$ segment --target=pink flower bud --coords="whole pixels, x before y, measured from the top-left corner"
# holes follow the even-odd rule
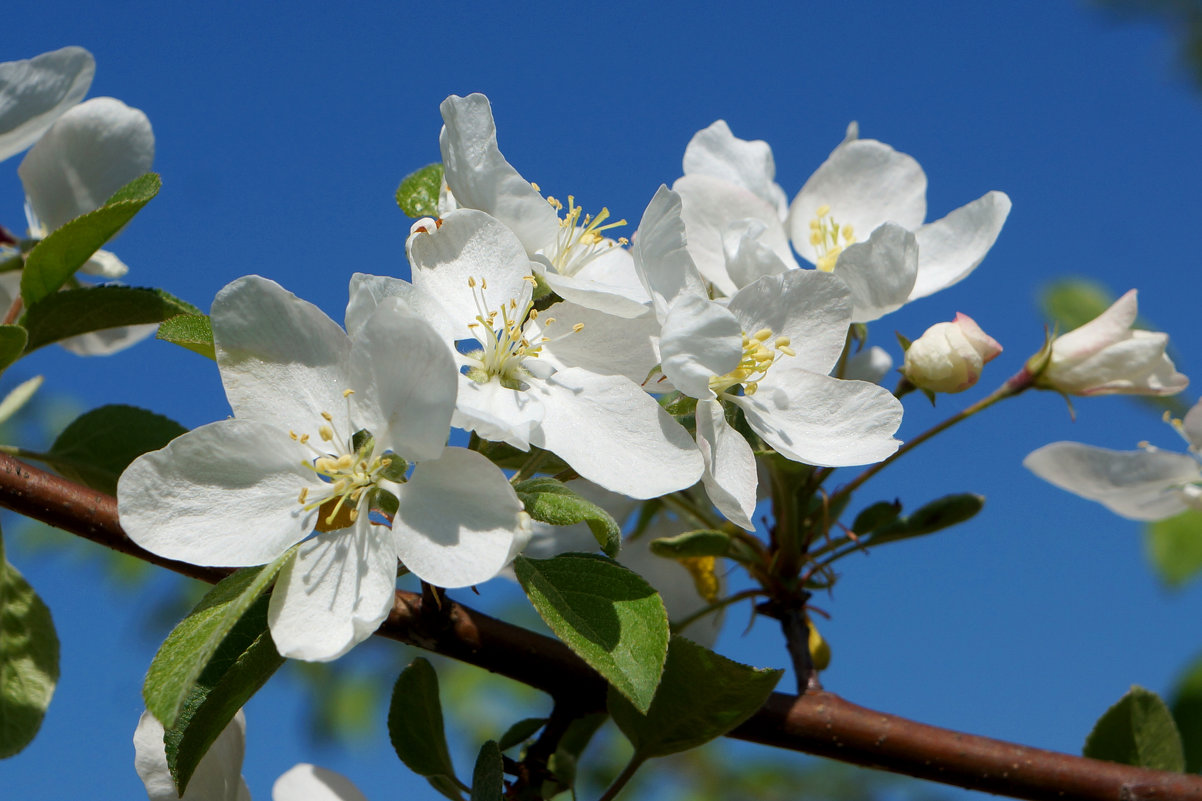
[[[954,393],[968,389],[978,381],[984,364],[996,357],[1002,350],[1002,346],[982,330],[973,319],[958,312],[954,320],[933,325],[907,349],[902,371],[906,378],[917,387],[935,392]]]

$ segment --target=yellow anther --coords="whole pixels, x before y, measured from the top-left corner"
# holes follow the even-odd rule
[[[328,425],[321,425],[318,430],[319,435],[322,441],[329,442],[333,441],[334,435],[332,427]]]
[[[753,338],[761,342],[763,342],[772,337],[773,333],[770,329],[764,328],[755,332]]]
[[[322,418],[328,422],[332,422],[333,418],[332,414],[323,410],[320,414]]]
[[[791,343],[790,338],[785,336],[780,336],[775,339],[774,344],[777,349],[788,347]]]
[[[476,286],[476,281],[474,277],[469,276],[468,281],[468,283],[469,287],[474,289]]]
[[[301,489],[297,499],[299,504],[304,505],[306,502],[308,495],[308,488],[306,487]]]
[[[584,323],[575,323],[572,328],[573,332],[580,332],[584,327]]]
[[[826,216],[830,214],[831,209],[829,204],[823,204],[816,210],[815,214],[817,218],[821,218]]]
[[[778,345],[777,350],[781,353],[787,356],[794,357],[796,356],[796,352],[788,346]]]
[[[343,391],[343,397],[346,398],[353,394],[354,394],[354,390],[348,388]]]
[[[537,286],[537,279],[532,275],[524,275],[521,279],[530,283],[535,286]]]
[[[532,181],[533,182],[530,182],[531,187],[537,192],[541,192],[541,190],[538,184]]]

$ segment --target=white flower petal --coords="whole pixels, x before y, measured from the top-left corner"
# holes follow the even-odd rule
[[[196,767],[185,793],[182,797],[178,795],[167,762],[162,724],[148,711],[142,713],[133,738],[135,753],[134,765],[139,777],[144,783],[150,801],[249,801],[250,795],[241,773],[245,749],[245,719],[243,711],[239,710],[230,723],[217,737]]]
[[[867,241],[850,245],[839,255],[833,274],[845,282],[851,291],[853,302],[852,322],[864,323],[873,321],[903,306],[909,298],[919,272],[920,250],[914,234],[894,224],[886,223],[874,230]]]
[[[794,247],[807,261],[816,262],[817,255],[810,241],[810,223],[821,206],[829,205],[831,218],[840,225],[852,225],[855,233],[870,232],[886,222],[893,222],[909,230],[917,229],[923,222],[926,212],[926,177],[917,161],[881,142],[869,139],[856,139],[840,144],[807,181],[791,204],[788,225]]]
[[[302,488],[323,485],[306,466],[310,451],[290,439],[286,431],[258,421],[233,419],[212,423],[180,436],[160,450],[139,456],[122,474],[117,489],[120,523],[135,543],[159,555],[195,564],[238,567],[268,563],[312,531],[316,510],[304,513],[296,500]]]
[[[1186,455],[1155,450],[1116,451],[1070,442],[1056,442],[1038,449],[1024,458],[1023,465],[1049,483],[1087,499],[1099,502],[1118,515],[1135,520],[1159,520],[1182,512],[1188,507],[1180,490],[1183,485],[1202,481],[1198,463]]]
[[[637,383],[642,383],[659,360],[651,339],[659,336],[660,326],[654,315],[648,313],[633,319],[624,319],[565,301],[551,305],[527,328],[532,343],[545,335],[552,340],[543,344],[539,359],[559,368],[578,367],[603,375],[622,375]],[[560,336],[577,323],[584,325],[580,331]],[[541,325],[549,317],[557,321],[545,329]]]
[[[265,419],[285,430],[316,436],[320,411],[327,411],[345,421],[346,402],[341,392],[348,388],[346,367],[352,343],[343,330],[316,306],[295,296],[274,282],[258,276],[245,276],[222,288],[213,302],[211,315],[217,361],[229,403],[238,419]]]
[[[748,423],[773,447],[788,458],[810,465],[835,467],[866,464],[880,461],[893,453],[901,443],[892,437],[901,423],[902,405],[891,393],[879,386],[865,382],[841,380],[792,368],[785,362],[774,365],[754,395],[729,398],[744,409]]]
[[[98,330],[62,340],[57,343],[65,349],[80,356],[99,356],[110,355],[128,348],[154,334],[158,328],[158,324],[145,324]]]
[[[359,273],[354,273],[350,279],[348,304],[345,316],[345,329],[353,337],[358,329],[370,318],[382,300],[396,296],[407,311],[414,316],[427,319],[435,306],[440,314],[442,309],[435,304],[426,303],[419,291],[411,283],[397,278]],[[437,325],[435,330],[441,330]]]
[[[109,251],[101,249],[96,251],[80,269],[82,273],[99,276],[110,280],[121,278],[128,272],[128,268],[116,255]]]
[[[1183,430],[1190,444],[1191,448],[1195,450],[1202,449],[1202,401],[1199,402],[1193,406],[1185,416],[1183,420]]]
[[[749,531],[754,531],[755,527],[751,520],[756,505],[758,480],[754,453],[745,438],[727,423],[721,402],[716,401],[699,401],[696,411],[697,444],[707,466],[702,479],[710,500],[728,520]]]
[[[41,54],[31,59],[0,63],[0,162],[34,143],[61,115],[81,101],[91,84],[95,69],[94,59],[87,50],[75,45]]]
[[[299,763],[280,776],[272,787],[272,801],[367,801],[366,796],[346,777],[333,771],[307,763]]]
[[[437,586],[449,588],[474,585],[494,577],[523,547],[529,534],[521,503],[503,473],[481,454],[461,448],[447,448],[440,459],[419,464],[410,481],[403,486],[399,509],[393,526],[396,548],[404,565],[422,580]]]
[[[969,275],[981,262],[996,240],[1011,209],[1010,199],[1003,192],[991,191],[980,198],[950,213],[940,220],[922,226],[916,232],[919,254],[919,271],[910,299],[921,298],[953,285]]]
[[[784,191],[775,181],[775,165],[771,147],[764,140],[743,140],[734,136],[723,119],[696,133],[687,146],[683,159],[683,172],[687,175],[699,174],[721,179],[750,191],[776,210],[778,219],[783,219],[787,213],[787,203]]]
[[[718,304],[695,296],[685,295],[678,298],[671,306],[664,320],[660,346],[663,372],[677,389],[694,398],[709,399],[715,396],[708,382],[712,377],[726,375],[738,366],[743,353],[741,324],[730,311]]]
[[[1125,339],[1138,314],[1137,290],[1133,289],[1125,293],[1101,314],[1089,322],[1056,338],[1053,350],[1053,361],[1069,361],[1087,358],[1116,342]]]
[[[337,658],[370,636],[387,616],[393,605],[397,570],[397,553],[390,528],[368,522],[366,508],[352,527],[322,533],[303,543],[295,555],[280,571],[269,603],[268,620],[273,641],[282,656],[309,661],[329,661]]]
[[[568,301],[618,317],[631,319],[642,316],[649,311],[650,297],[638,277],[631,252],[615,245],[593,259],[572,276],[560,275],[551,269],[541,268],[540,275],[556,294]],[[543,267],[542,263],[535,261],[536,269]]]
[[[460,375],[459,390],[452,424],[456,427],[475,432],[480,436],[491,441],[506,442],[522,450],[529,450],[535,427],[542,421],[544,414],[543,404],[538,394],[525,390],[516,390],[505,387],[496,380],[480,383]]]
[[[847,362],[842,378],[849,380],[856,380],[879,384],[893,366],[893,360],[888,352],[877,346],[872,346],[851,357]]]
[[[545,415],[530,442],[557,454],[583,477],[609,490],[638,499],[657,497],[693,485],[700,477],[704,468],[703,461],[691,437],[656,401],[627,379],[614,376],[599,376],[577,368],[560,371],[534,388],[543,395]]]
[[[708,297],[703,281],[686,246],[685,225],[681,217],[682,203],[678,194],[661,185],[646,208],[633,242],[632,251],[636,270],[652,301],[657,317],[662,320],[673,300],[681,294]]]
[[[42,136],[21,162],[18,172],[33,211],[44,226],[51,231],[79,215],[99,208],[120,188],[135,178],[149,171],[154,158],[154,137],[149,121],[144,113],[115,99],[102,97],[89,100],[72,108],[61,116]]]
[[[776,275],[798,266],[791,260],[788,264],[759,239],[767,229],[765,223],[759,220],[739,220],[728,225],[724,237],[726,271],[734,286],[741,288],[766,275]]]
[[[555,239],[559,229],[558,215],[545,198],[508,163],[499,151],[491,108],[486,96],[476,93],[465,98],[451,95],[440,106],[445,125],[439,139],[445,170],[445,179],[459,206],[484,211],[500,220],[517,234],[527,252],[532,254]]]

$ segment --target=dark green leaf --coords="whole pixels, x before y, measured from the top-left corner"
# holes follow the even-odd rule
[[[26,349],[28,334],[21,325],[0,325],[0,370],[4,369],[17,360]]]
[[[683,533],[675,536],[656,539],[649,543],[650,550],[656,555],[672,558],[706,557],[711,556],[718,557],[726,555],[731,543],[732,536],[722,531],[703,529]]]
[[[17,570],[6,561],[2,540],[0,540],[0,758],[7,758],[19,752],[31,742],[39,729],[59,677],[59,643],[49,610]]]
[[[756,669],[722,657],[682,637],[674,636],[671,641],[662,680],[648,711],[642,713],[611,688],[608,697],[609,710],[616,723],[634,746],[636,760],[662,756],[694,748],[731,730],[746,720],[763,705],[783,674],[782,670]]]
[[[984,496],[967,493],[944,496],[925,505],[908,517],[898,519],[874,531],[867,544],[876,545],[926,535],[969,520],[979,512],[984,503]]]
[[[97,408],[82,415],[64,429],[49,450],[47,460],[64,476],[111,495],[115,494],[118,478],[128,465],[139,455],[161,448],[187,430],[166,417],[133,406],[111,405]]]
[[[515,573],[532,604],[553,632],[641,711],[649,708],[660,678],[667,652],[669,635],[668,618],[661,599],[652,587],[634,572],[604,557],[585,554],[564,554],[551,559],[537,560],[519,556],[514,563]]]
[[[266,566],[246,568],[237,571],[214,586],[188,615],[168,636],[152,661],[143,688],[143,696],[147,709],[169,729],[175,727],[177,719],[203,672],[228,636],[254,603],[274,580],[279,571],[295,552],[294,547]]]
[[[448,786],[452,789],[458,785],[446,742],[437,675],[428,661],[417,657],[399,676],[393,688],[387,723],[390,739],[399,758],[412,771],[430,780],[434,787],[445,794]],[[457,790],[451,798],[460,798]],[[436,785],[435,778],[444,780]]]
[[[110,285],[104,285],[60,291],[50,294],[27,309],[20,322],[29,332],[28,351],[77,335],[117,327],[158,323],[181,314],[197,312],[194,307],[162,290]]]
[[[880,501],[872,504],[861,511],[856,517],[852,526],[852,531],[861,536],[868,534],[886,525],[893,523],[898,517],[902,508],[901,502],[895,500],[894,502]]]
[[[489,740],[484,743],[479,753],[474,770],[470,801],[502,801],[504,788],[504,777],[501,751],[495,741]]]
[[[438,203],[444,171],[442,163],[433,163],[413,172],[402,180],[396,192],[396,202],[403,212],[410,217],[419,218],[429,216],[438,217]]]
[[[1182,676],[1178,678],[1171,697],[1171,711],[1182,740],[1185,760],[1185,771],[1189,773],[1197,773],[1202,770],[1202,658],[1198,658],[1186,668]]]
[[[226,636],[201,673],[174,726],[165,732],[166,752],[169,766],[180,795],[184,792],[196,768],[213,743],[237,713],[266,682],[283,663],[268,630],[268,595],[260,595]]]
[[[158,339],[174,343],[215,361],[215,349],[210,321],[207,315],[198,314],[183,314],[167,319],[161,323],[156,335]]]
[[[1183,772],[1185,765],[1181,739],[1169,710],[1159,696],[1152,692],[1134,685],[1119,701],[1104,713],[1086,739],[1083,751],[1085,757],[1159,770]]]
[[[547,718],[525,718],[511,725],[500,739],[498,746],[503,751],[525,742],[536,734],[547,723]]]
[[[513,488],[533,519],[553,525],[564,526],[583,522],[587,524],[594,537],[607,555],[613,557],[617,555],[621,545],[621,529],[613,518],[605,510],[580,496],[566,485],[556,479],[547,477],[536,477],[519,483]]]
[[[1145,542],[1146,550],[1156,572],[1163,582],[1173,588],[1179,588],[1202,571],[1202,511],[1188,510],[1182,514],[1149,524],[1146,529]]]
[[[58,290],[99,249],[125,225],[157,194],[161,186],[159,175],[149,173],[133,180],[119,190],[100,208],[69,221],[38,242],[28,254],[21,281],[21,295],[27,308],[32,308],[37,302]]]

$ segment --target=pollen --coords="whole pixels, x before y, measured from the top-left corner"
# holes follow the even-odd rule
[[[610,216],[609,208],[603,208],[595,215],[585,214],[580,206],[576,206],[574,196],[568,195],[568,208],[560,222],[560,230],[554,245],[554,253],[549,255],[552,264],[560,275],[574,276],[588,263],[614,246],[627,244],[628,240],[622,238],[615,242],[606,238],[604,232],[628,224],[625,219],[606,223]],[[553,198],[547,200],[558,212],[563,210],[563,203]]]
[[[845,248],[856,241],[853,226],[846,224],[841,225],[832,218],[830,205],[823,204],[816,210],[814,219],[809,222],[810,234],[809,240],[816,250],[816,267],[820,270],[827,272],[833,271],[838,258]]]
[[[743,395],[753,395],[758,389],[760,383],[772,365],[782,356],[793,357],[795,353],[790,346],[792,341],[786,336],[776,336],[772,330],[766,328],[755,331],[750,337],[745,331],[742,336],[742,357],[737,367],[726,375],[712,377],[709,381],[709,388],[718,395],[740,387]]]

